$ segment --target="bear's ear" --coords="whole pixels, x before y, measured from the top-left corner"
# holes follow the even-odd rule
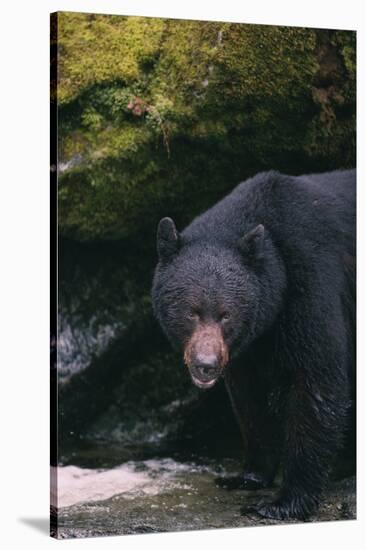
[[[169,259],[173,255],[178,252],[180,241],[180,237],[174,222],[170,217],[166,217],[161,219],[158,226],[157,235],[157,247],[158,255],[160,260],[165,261]]]
[[[253,260],[261,258],[263,249],[264,239],[264,225],[260,224],[251,230],[243,237],[239,240],[239,247],[242,253],[249,259]]]

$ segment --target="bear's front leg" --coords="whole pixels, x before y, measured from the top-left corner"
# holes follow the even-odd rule
[[[333,287],[331,297],[317,291],[317,282],[323,279],[328,266],[324,266],[324,272],[316,272],[317,277],[314,281],[309,278],[308,284],[293,295],[295,299],[288,304],[279,323],[281,336],[278,342],[276,360],[280,370],[288,377],[287,394],[284,405],[285,433],[282,456],[283,483],[277,500],[268,504],[258,504],[257,510],[260,515],[271,518],[280,519],[296,518],[304,520],[316,511],[323,491],[326,486],[330,470],[344,439],[350,410],[351,400],[349,367],[351,359],[350,350],[352,346],[351,337],[344,321],[344,311],[340,296]]]
[[[279,406],[281,396],[278,388],[269,388],[260,383],[251,370],[250,375],[239,367],[227,371],[225,377],[226,385],[242,436],[245,450],[245,461],[243,474],[237,476],[221,477],[215,480],[217,485],[229,490],[241,489],[246,490],[256,490],[269,487],[272,483],[278,468],[280,455],[282,435]]]
[[[343,384],[323,387],[314,382],[302,380],[291,389],[289,397],[286,436],[283,463],[283,482],[278,499],[271,503],[259,503],[256,508],[257,513],[264,517],[276,519],[285,519],[293,518],[305,520],[317,510],[319,504],[322,491],[326,484],[330,468],[341,443],[345,428],[349,405],[347,383],[344,379]]]

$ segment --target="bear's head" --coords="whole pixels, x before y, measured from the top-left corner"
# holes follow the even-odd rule
[[[223,373],[229,361],[237,356],[274,321],[280,306],[282,295],[282,274],[277,273],[271,283],[270,269],[281,270],[270,240],[261,224],[255,226],[232,245],[211,242],[207,240],[187,238],[179,234],[172,219],[164,217],[159,224],[157,236],[157,245],[159,260],[155,273],[152,292],[154,312],[172,345],[181,351],[193,381],[199,388],[211,388]]]

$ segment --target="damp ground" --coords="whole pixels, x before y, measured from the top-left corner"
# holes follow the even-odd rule
[[[272,499],[278,489],[278,483],[272,488],[253,492],[240,490],[228,491],[215,485],[215,477],[240,473],[240,462],[237,458],[217,459],[195,456],[193,460],[183,461],[168,457],[158,457],[145,460],[133,460],[108,468],[94,468],[71,465],[59,466],[57,471],[58,487],[58,527],[56,537],[61,538],[81,538],[98,536],[210,529],[268,525],[282,522],[260,518],[244,510],[261,499]],[[328,521],[356,519],[356,489],[354,476],[332,481],[325,495],[320,510],[308,521]]]

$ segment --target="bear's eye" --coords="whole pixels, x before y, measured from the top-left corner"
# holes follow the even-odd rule
[[[187,317],[192,320],[195,320],[199,318],[199,316],[198,312],[194,311],[190,311],[189,313],[188,311]]]
[[[230,318],[230,317],[229,313],[226,312],[222,314],[220,318],[221,321],[224,322],[228,321]]]

